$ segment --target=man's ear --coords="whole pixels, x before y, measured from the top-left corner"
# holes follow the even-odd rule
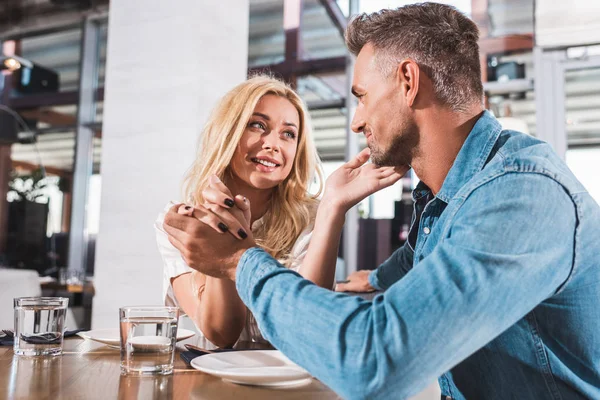
[[[420,74],[420,69],[417,63],[411,59],[406,59],[401,61],[398,65],[396,73],[396,77],[398,85],[401,88],[402,94],[405,98],[407,106],[412,107],[416,99],[419,90]]]

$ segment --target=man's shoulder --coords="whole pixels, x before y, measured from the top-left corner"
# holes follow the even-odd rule
[[[473,176],[465,189],[469,192],[493,180],[502,179],[509,174],[513,182],[523,180],[524,184],[533,179],[532,176],[540,176],[548,179],[548,185],[552,181],[557,183],[570,193],[584,192],[585,189],[566,165],[565,161],[561,159],[548,143],[516,131],[504,130],[500,135],[493,151],[482,170]]]

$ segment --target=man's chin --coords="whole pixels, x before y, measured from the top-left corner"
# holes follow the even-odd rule
[[[380,154],[372,150],[370,160],[374,165],[378,167],[391,166],[395,166],[390,161],[388,156],[387,158],[384,154]]]

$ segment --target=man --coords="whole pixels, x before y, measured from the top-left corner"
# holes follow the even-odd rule
[[[234,280],[241,298],[255,316],[265,337],[277,348],[345,398],[406,398],[420,391],[437,376],[444,395],[457,399],[571,399],[600,398],[600,318],[596,317],[600,296],[600,208],[547,144],[514,131],[503,131],[492,115],[483,110],[476,24],[449,6],[425,3],[358,17],[350,23],[346,33],[347,46],[357,56],[352,90],[359,102],[351,129],[366,135],[373,163],[401,167],[409,164],[421,180],[413,194],[416,211],[408,242],[371,274],[364,286],[386,291],[370,302],[319,288],[281,266],[249,238],[243,241],[218,234],[198,220],[169,213],[165,227],[189,264],[206,274]],[[364,159],[347,163],[345,169],[360,169]]]

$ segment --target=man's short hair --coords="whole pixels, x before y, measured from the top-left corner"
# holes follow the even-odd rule
[[[456,111],[464,111],[475,103],[482,104],[483,92],[478,42],[479,31],[475,23],[452,6],[435,3],[423,3],[404,6],[394,10],[383,10],[370,14],[361,14],[351,21],[346,29],[345,38],[348,49],[356,56],[367,42],[374,46],[378,67],[387,78],[394,73],[399,62],[407,58],[413,59],[432,81],[435,94],[438,101]]]

